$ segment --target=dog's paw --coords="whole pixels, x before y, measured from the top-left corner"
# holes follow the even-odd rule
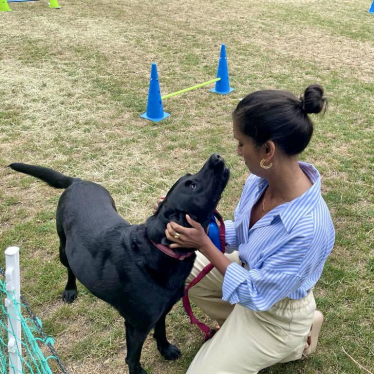
[[[71,289],[73,290],[65,290],[62,295],[62,298],[64,302],[68,303],[72,303],[77,297],[78,293],[76,289]]]
[[[179,358],[182,354],[180,350],[179,350],[177,346],[170,344],[168,346],[164,347],[159,347],[159,351],[163,357],[167,360],[175,360]]]
[[[140,364],[135,364],[137,365],[129,365],[129,373],[132,374],[147,374],[147,372],[142,368]]]
[[[140,367],[134,370],[130,370],[129,373],[132,374],[147,374],[147,373],[143,368],[139,366]]]

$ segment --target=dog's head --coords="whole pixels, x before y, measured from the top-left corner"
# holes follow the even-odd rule
[[[165,237],[165,230],[168,222],[173,221],[185,227],[190,227],[185,218],[186,214],[196,221],[200,223],[205,231],[209,223],[211,217],[221,197],[223,191],[227,184],[229,177],[229,170],[226,166],[222,157],[217,154],[213,154],[198,173],[193,175],[189,174],[182,177],[175,183],[159,206],[155,214],[147,220],[147,228],[149,236],[154,242],[168,245],[172,243]]]

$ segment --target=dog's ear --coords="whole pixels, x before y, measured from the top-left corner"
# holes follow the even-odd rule
[[[175,222],[180,225],[186,227],[191,227],[188,223],[186,219],[186,213],[178,210],[173,209],[169,209],[161,202],[162,206],[160,205],[158,210],[155,215],[151,216],[147,221],[147,227],[148,233],[151,239],[157,243],[160,243],[165,245],[169,245],[172,243],[165,236],[165,231],[167,223],[171,221]],[[190,217],[192,218],[196,220],[196,217]]]
[[[184,227],[191,227],[186,218],[186,212],[176,211],[169,217],[170,220]]]
[[[168,246],[173,243],[164,236],[161,240],[161,244],[167,246]]]
[[[189,223],[187,222],[186,217],[186,213],[184,212],[178,211],[174,211],[173,213],[169,215],[169,222],[171,221],[176,223],[184,227],[191,227]],[[161,244],[168,246],[173,243],[164,236],[161,241]]]

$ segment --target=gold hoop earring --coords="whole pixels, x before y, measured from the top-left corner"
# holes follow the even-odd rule
[[[263,159],[260,161],[260,164],[261,168],[266,169],[270,169],[272,167],[272,163],[271,163],[268,165],[264,165],[264,162],[267,160]]]

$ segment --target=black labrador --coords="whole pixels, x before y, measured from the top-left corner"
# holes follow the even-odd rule
[[[194,175],[188,174],[179,179],[173,186],[159,206],[158,210],[142,225],[132,225],[126,221],[117,213],[114,201],[109,193],[104,187],[92,182],[66,176],[51,169],[19,163],[9,165],[12,169],[41,179],[54,188],[65,189],[58,202],[56,218],[57,231],[60,241],[60,261],[68,270],[68,279],[62,298],[67,303],[73,302],[77,296],[76,278],[93,294],[116,308],[125,320],[127,351],[126,363],[129,367],[130,374],[146,374],[140,363],[141,350],[146,337],[153,328],[158,350],[165,359],[174,360],[180,357],[181,353],[178,348],[168,342],[165,329],[165,318],[172,307],[184,294],[185,281],[191,270],[195,259],[194,249],[184,249],[172,250],[167,246],[171,243],[165,236],[166,225],[170,220],[189,228],[185,217],[187,213],[206,229],[229,178],[229,171],[226,167],[223,159],[217,154],[213,154],[198,173]]]

